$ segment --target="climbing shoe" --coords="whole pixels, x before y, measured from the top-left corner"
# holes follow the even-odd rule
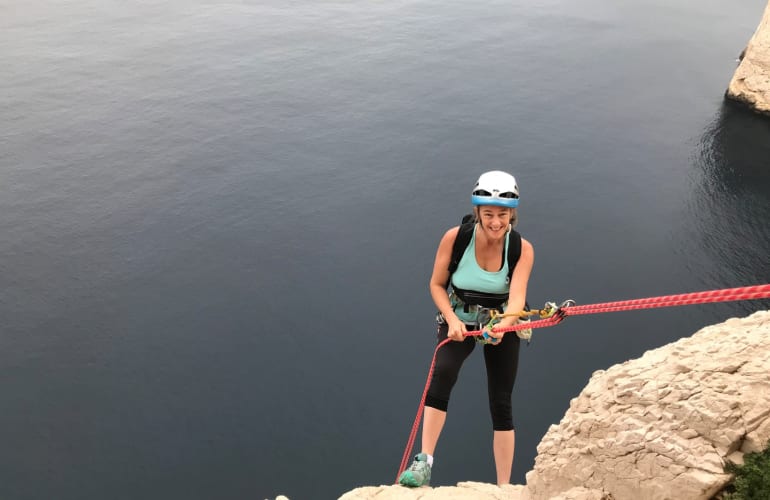
[[[416,455],[414,460],[407,470],[402,473],[399,478],[399,484],[408,487],[417,487],[429,485],[431,474],[431,467],[427,461],[427,454],[421,453]]]

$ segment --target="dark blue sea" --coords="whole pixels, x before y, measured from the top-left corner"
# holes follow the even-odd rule
[[[438,240],[468,212],[470,187],[484,170],[503,169],[516,174],[521,190],[519,231],[534,244],[536,258],[528,298],[532,305],[572,298],[580,304],[770,283],[770,121],[722,98],[742,51],[759,23],[765,1],[499,1],[237,1],[0,0],[0,498],[11,500],[163,500],[332,499],[357,486],[392,483],[414,418],[436,340],[428,281]],[[705,325],[770,307],[767,300],[580,316],[540,331],[522,352],[514,399],[517,443],[513,482],[523,483],[544,432],[561,417],[593,373],[695,332]],[[433,485],[495,480],[483,364],[478,351],[464,367],[436,455]]]

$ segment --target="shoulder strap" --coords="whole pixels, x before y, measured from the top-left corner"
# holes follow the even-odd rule
[[[463,222],[459,228],[456,238],[453,244],[450,261],[448,269],[451,281],[451,275],[456,271],[465,250],[471,241],[475,224],[474,222]]]
[[[508,250],[507,254],[508,268],[508,277],[509,283],[512,276],[513,271],[521,255],[521,235],[516,231],[512,229],[509,233],[508,238]]]

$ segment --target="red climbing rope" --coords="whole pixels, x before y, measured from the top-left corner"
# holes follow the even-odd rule
[[[730,301],[747,300],[766,298],[770,297],[770,284],[761,285],[690,293],[630,300],[569,307],[563,309],[565,316],[643,309]]]
[[[551,315],[543,319],[521,323],[508,327],[493,328],[495,332],[508,332],[525,329],[543,328],[553,326],[561,322],[567,316],[667,307],[686,305],[770,298],[770,284],[698,292],[592,304],[579,306],[573,305],[568,301],[561,306],[552,311]],[[452,339],[445,339],[436,346],[426,382],[415,419],[413,424],[396,478],[396,483],[400,475],[407,467],[424,409],[425,401],[435,366],[438,350]],[[465,336],[478,336],[482,334],[483,330],[465,332]]]

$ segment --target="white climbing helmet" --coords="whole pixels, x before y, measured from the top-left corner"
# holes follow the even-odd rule
[[[482,174],[479,178],[472,192],[471,199],[472,204],[476,206],[481,205],[493,205],[511,208],[517,208],[519,200],[519,190],[515,178],[511,175],[502,171],[490,171]]]

